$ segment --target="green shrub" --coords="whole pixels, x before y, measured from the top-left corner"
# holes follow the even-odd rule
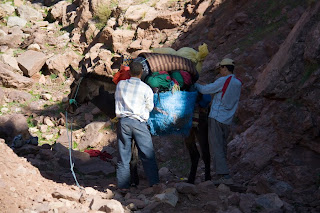
[[[52,79],[56,79],[57,78],[57,74],[52,73],[51,75],[50,73],[50,78]]]
[[[13,56],[16,57],[17,57],[21,54],[25,52],[25,50],[21,49],[17,49],[13,51]]]
[[[96,26],[98,29],[102,29],[105,25],[106,27],[107,22],[109,19],[111,15],[111,7],[109,5],[105,4],[101,6],[100,6],[94,15],[94,19],[96,22]]]
[[[35,127],[35,125],[33,121],[33,116],[31,115],[32,116],[28,116],[27,120],[28,126],[29,128],[34,127]]]
[[[39,100],[41,95],[36,93],[36,92],[32,90],[28,92],[32,95],[32,97],[30,101],[31,102]]]

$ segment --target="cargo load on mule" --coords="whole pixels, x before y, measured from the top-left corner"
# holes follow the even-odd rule
[[[170,48],[161,48],[155,49],[153,53],[147,52],[142,52],[134,59],[129,56],[123,56],[123,62],[119,70],[114,76],[113,80],[116,84],[121,80],[130,78],[129,69],[129,64],[133,61],[137,61],[143,64],[143,73],[141,80],[143,81],[151,87],[154,93],[154,109],[151,111],[148,123],[152,135],[163,135],[174,134],[187,135],[192,126],[192,121],[193,113],[198,93],[192,85],[198,80],[201,69],[202,62],[208,53],[207,47],[205,44],[199,47],[199,52],[198,52],[191,48],[181,48],[180,50],[176,51]]]

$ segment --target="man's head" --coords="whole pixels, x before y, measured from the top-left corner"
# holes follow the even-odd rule
[[[133,77],[138,77],[140,78],[142,74],[143,70],[143,67],[141,63],[139,62],[132,62],[132,64],[131,62],[129,66],[130,68],[130,75]]]
[[[220,61],[217,65],[219,69],[220,72],[223,76],[228,75],[233,73],[235,65],[233,60],[228,58],[223,59],[221,62]]]

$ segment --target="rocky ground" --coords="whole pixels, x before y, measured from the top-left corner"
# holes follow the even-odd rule
[[[240,198],[246,200],[240,196],[240,192],[244,192],[245,188],[238,185],[230,187],[224,185],[214,186],[211,181],[204,182],[204,169],[201,161],[195,185],[185,183],[190,165],[188,155],[181,136],[171,136],[165,137],[153,136],[159,164],[161,184],[150,188],[147,183],[141,165],[139,165],[139,171],[141,182],[139,186],[131,188],[129,193],[123,195],[116,189],[115,170],[115,164],[117,160],[117,154],[115,141],[116,137],[111,122],[105,122],[106,118],[93,104],[80,106],[78,115],[65,118],[64,109],[66,105],[65,100],[69,87],[67,78],[62,87],[60,82],[47,76],[47,78],[52,84],[48,90],[47,84],[42,85],[34,84],[34,93],[24,101],[21,97],[30,93],[20,91],[15,102],[6,101],[2,108],[5,113],[2,117],[9,117],[19,130],[27,129],[33,137],[38,137],[38,145],[30,143],[19,143],[17,139],[13,139],[16,147],[10,147],[2,140],[0,146],[3,151],[0,160],[1,194],[0,199],[3,212],[69,212],[73,210],[77,212],[93,212],[97,211],[126,212],[132,211],[153,212],[167,211],[172,212],[209,212],[221,210],[240,212],[239,208],[246,208],[243,200],[240,206]],[[81,188],[77,187],[76,182],[70,170],[69,154],[68,150],[70,139],[68,140],[65,126],[66,120],[69,125],[73,124],[73,149],[72,154],[75,165],[74,171]],[[79,147],[85,143],[90,143],[94,149],[108,152],[112,157],[103,160],[98,157],[91,157]],[[47,105],[44,110],[33,110],[27,107],[23,107],[24,102],[32,101],[32,105],[40,107]],[[45,93],[49,96],[55,96],[60,106],[51,100],[40,95]],[[17,90],[4,89],[4,94],[13,94]],[[274,194],[270,194],[271,197],[279,202],[284,203]],[[24,115],[30,115],[30,120],[25,119]],[[272,202],[270,198],[260,198]],[[98,142],[96,138],[102,138]],[[276,208],[282,208],[282,204]],[[252,193],[252,198],[256,197]]]
[[[104,8],[113,12],[106,23],[96,15],[104,1],[93,0],[61,1],[44,0],[40,1],[6,0],[0,3],[0,121],[0,196],[0,212],[191,212],[320,212],[320,190],[319,101],[319,45],[320,2],[312,1],[293,1],[284,0],[273,3],[253,0],[243,1],[164,1],[118,1],[117,5],[107,1],[114,8]],[[159,168],[161,184],[148,188],[142,167],[139,163],[140,185],[124,195],[116,188],[115,167],[117,160],[116,135],[112,121],[90,102],[81,106],[74,115],[65,114],[71,84],[74,79],[67,70],[70,65],[79,71],[78,64],[85,66],[87,70],[109,76],[117,71],[121,53],[136,56],[141,52],[161,47],[171,47],[177,50],[182,47],[191,47],[196,50],[202,42],[208,44],[209,54],[201,64],[203,70],[200,75],[200,82],[213,82],[215,75],[212,68],[220,59],[227,56],[236,59],[236,74],[243,82],[243,89],[238,111],[232,129],[228,157],[235,184],[214,186],[211,181],[204,182],[204,165],[200,161],[195,185],[185,183],[190,165],[189,157],[181,136],[153,136]],[[81,187],[78,187],[70,169],[70,147],[71,139],[73,170]],[[86,150],[100,150],[100,157],[90,157]]]

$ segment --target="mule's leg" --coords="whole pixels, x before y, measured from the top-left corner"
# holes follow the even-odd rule
[[[188,135],[185,139],[185,143],[187,148],[188,149],[191,161],[191,167],[189,176],[187,182],[190,183],[194,184],[195,179],[197,170],[198,163],[200,156],[200,155],[196,146],[195,137],[195,133],[196,129],[194,127],[192,128],[191,128],[189,136]]]
[[[211,180],[210,167],[210,162],[211,162],[209,146],[208,137],[208,129],[207,118],[207,114],[202,115],[200,114],[199,120],[199,124],[197,134],[197,139],[198,139],[202,155],[202,158],[204,162],[205,166],[205,180]]]
[[[136,144],[136,143],[133,139],[131,148],[132,150],[132,155],[130,163],[130,169],[131,181],[131,185],[133,185],[133,184],[137,186],[139,183],[139,179],[137,166],[139,158],[138,157],[138,150]]]

